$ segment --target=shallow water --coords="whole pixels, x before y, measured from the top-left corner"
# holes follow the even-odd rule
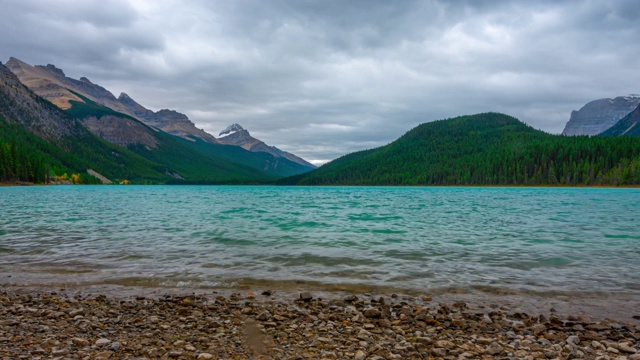
[[[106,284],[199,287],[277,282],[310,283],[331,286],[363,286],[438,291],[533,292],[541,294],[575,293],[640,294],[640,189],[531,188],[438,188],[209,186],[50,186],[0,188],[0,285],[77,284]]]

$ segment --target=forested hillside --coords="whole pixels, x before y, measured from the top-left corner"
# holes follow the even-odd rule
[[[323,185],[633,185],[640,184],[640,137],[569,137],[549,134],[534,129],[512,117],[496,113],[484,113],[422,124],[387,146],[347,155],[306,174],[281,180],[280,184]]]

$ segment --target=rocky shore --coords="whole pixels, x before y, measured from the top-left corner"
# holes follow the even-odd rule
[[[640,359],[640,331],[635,325],[608,320],[594,321],[571,315],[564,317],[554,314],[529,314],[517,309],[493,304],[477,306],[463,302],[442,304],[428,296],[345,294],[324,300],[319,294],[305,292],[283,297],[268,291],[221,294],[213,292],[187,295],[122,296],[63,291],[24,291],[0,289],[0,359],[368,359]]]

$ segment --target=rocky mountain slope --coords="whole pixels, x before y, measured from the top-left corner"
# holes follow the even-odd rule
[[[308,170],[315,168],[314,165],[295,155],[265,144],[261,141],[250,136],[248,132],[241,132],[235,136],[227,137],[222,143],[212,135],[196,127],[187,116],[174,110],[164,109],[155,112],[144,107],[125,93],[121,93],[117,98],[105,88],[93,83],[84,76],[78,80],[67,77],[62,70],[51,64],[44,66],[33,66],[13,57],[7,63],[7,67],[28,87],[37,94],[50,101],[63,110],[69,110],[74,103],[78,108],[83,102],[99,104],[106,107],[121,115],[127,115],[144,124],[190,141],[203,141],[209,143],[239,146],[251,152],[264,152],[273,156],[278,159],[285,159],[302,166]],[[147,129],[125,117],[109,117],[83,120],[83,122],[92,132],[113,143],[123,146],[139,143],[152,147],[154,146]],[[95,107],[90,103],[87,107]],[[126,134],[131,130],[131,135]]]
[[[37,94],[65,110],[71,108],[71,101],[84,102],[78,95],[79,94],[98,104],[105,106],[117,112],[132,116],[146,124],[157,128],[169,133],[192,141],[198,139],[208,142],[216,143],[215,138],[197,127],[183,114],[168,110],[163,110],[156,112],[147,109],[140,105],[124,93],[117,98],[112,93],[100,86],[83,77],[78,80],[67,77],[62,70],[51,64],[44,66],[33,66],[11,56],[6,65],[20,80],[24,84]]]
[[[640,95],[630,95],[617,97],[613,99],[608,98],[591,101],[585,105],[578,111],[572,111],[570,119],[562,133],[569,136],[576,135],[596,135],[601,133],[613,126],[621,119],[634,110],[640,103]]]
[[[82,134],[84,131],[78,122],[71,120],[52,104],[45,100],[33,94],[27,87],[25,87],[12,71],[0,63],[0,112],[8,122],[18,123],[22,125],[29,131],[44,139],[54,141],[62,137]]]
[[[602,133],[601,135],[606,136],[640,136],[640,104],[635,110],[630,113],[619,121],[612,127]]]
[[[186,140],[150,127],[131,116],[117,112],[105,106],[98,104],[81,94],[70,91],[78,100],[69,100],[70,107],[64,111],[39,96],[22,84],[8,68],[0,65],[0,181],[26,181],[42,183],[55,176],[74,174],[74,182],[98,182],[89,170],[93,170],[111,181],[129,180],[133,183],[263,183],[282,177],[301,173],[309,169],[296,163],[264,153],[253,153],[236,146],[229,146],[202,141]]]
[[[163,167],[147,160],[126,149],[108,143],[91,134],[78,120],[71,117],[50,102],[40,97],[20,82],[18,78],[6,67],[0,64],[0,181],[25,181],[42,183],[66,174],[76,174],[74,182],[87,183],[100,181],[89,173],[98,173],[106,176],[113,180],[124,179],[147,179],[151,181],[165,181],[170,178],[162,172]]]
[[[145,108],[130,97],[125,93],[121,93],[118,99],[119,103],[125,107],[127,113],[142,121],[146,124],[158,128],[168,133],[191,141],[200,140],[212,143],[219,143],[215,137],[201,129],[198,129],[193,122],[191,122],[187,116],[174,110],[164,109],[154,112]]]
[[[297,156],[279,149],[274,146],[269,146],[262,141],[252,137],[248,131],[238,124],[234,123],[221,132],[217,140],[222,144],[239,146],[247,150],[254,152],[264,152],[272,155],[278,158],[284,158],[304,166],[311,168],[316,168],[316,166]]]

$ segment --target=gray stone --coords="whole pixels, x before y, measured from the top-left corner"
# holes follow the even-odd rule
[[[95,343],[96,346],[98,347],[102,347],[107,345],[111,343],[112,342],[108,339],[104,338],[99,338]]]
[[[580,338],[577,336],[576,335],[572,335],[567,338],[566,342],[570,344],[577,345],[580,343]]]
[[[618,344],[617,348],[621,351],[626,353],[630,353],[633,354],[637,353],[637,350],[631,347],[626,344],[621,344]]]

